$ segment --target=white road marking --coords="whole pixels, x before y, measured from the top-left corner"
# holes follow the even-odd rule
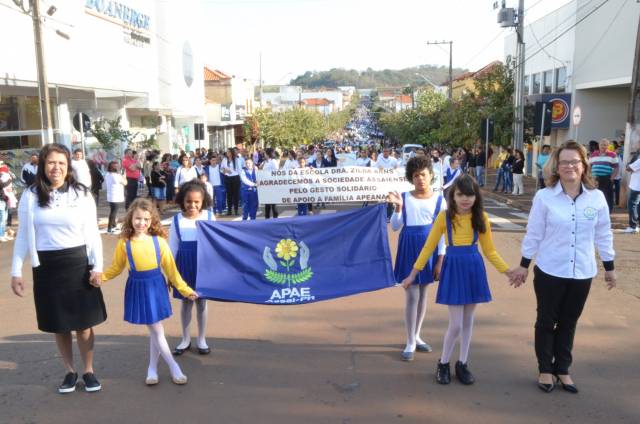
[[[522,219],[527,220],[529,219],[529,214],[521,212],[510,212],[510,214]]]
[[[525,228],[521,225],[515,224],[510,221],[510,220],[488,213],[489,218],[490,222],[503,229],[512,230],[521,230]]]

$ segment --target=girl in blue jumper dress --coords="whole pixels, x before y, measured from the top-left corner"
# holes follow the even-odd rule
[[[241,194],[243,203],[242,206],[243,211],[242,216],[242,220],[246,220],[248,219],[255,220],[256,218],[258,207],[258,201],[256,173],[252,159],[245,159],[245,168],[240,171],[241,189]]]
[[[433,176],[431,159],[427,157],[413,157],[406,163],[406,179],[416,186],[414,191],[399,194],[395,192],[390,193],[388,201],[396,207],[391,219],[392,230],[397,231],[402,227],[398,243],[398,248],[394,270],[396,281],[400,282],[409,275],[418,256],[427,239],[434,220],[440,211],[446,208],[446,202],[441,195],[435,194],[430,186]],[[426,314],[427,298],[427,286],[437,280],[445,252],[444,239],[441,238],[437,252],[430,258],[426,267],[417,276],[414,284],[406,288],[405,321],[407,340],[405,348],[401,355],[403,360],[408,361],[413,360],[414,351],[430,352],[433,348],[420,337],[421,328]]]
[[[147,325],[150,335],[150,359],[145,384],[150,385],[158,384],[158,373],[157,369],[159,356],[163,357],[170,369],[174,384],[185,384],[188,380],[172,356],[164,334],[164,329],[161,322],[172,314],[164,272],[175,289],[192,301],[199,297],[182,279],[176,267],[173,257],[165,239],[166,233],[161,224],[156,207],[147,199],[138,198],[131,204],[124,222],[120,239],[117,245],[112,265],[102,275],[103,282],[117,277],[128,264],[129,274],[125,289],[124,319],[130,323]]]
[[[197,265],[196,221],[201,220],[216,220],[211,210],[212,200],[203,184],[195,181],[185,183],[181,186],[176,196],[176,202],[180,205],[182,212],[175,215],[172,221],[169,236],[169,246],[176,259],[177,267],[188,286],[195,289]],[[174,298],[182,299],[181,313],[182,333],[182,339],[173,352],[178,357],[191,347],[190,326],[194,301],[183,297],[180,292],[174,290]],[[198,329],[197,348],[199,354],[210,354],[210,349],[206,341],[207,305],[206,299],[195,300]]]

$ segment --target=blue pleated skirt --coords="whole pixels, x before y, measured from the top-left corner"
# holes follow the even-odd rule
[[[124,320],[134,324],[152,324],[170,317],[172,313],[168,292],[167,283],[160,269],[156,269],[145,271],[130,271],[129,277],[126,283],[125,292]]]
[[[461,305],[490,302],[492,299],[487,279],[485,266],[481,256],[478,250],[477,244],[465,246],[447,246],[447,249],[441,273],[436,299],[436,303],[448,305]]]
[[[196,277],[197,273],[197,241],[182,241],[179,246],[178,252],[176,256],[176,265],[179,272],[184,281],[188,284],[188,286],[195,290]],[[173,297],[177,299],[183,300],[184,298],[174,286],[173,291]]]
[[[404,226],[401,231],[399,238],[394,273],[396,280],[399,283],[409,275],[428,237],[432,225],[417,225],[415,226]],[[437,251],[428,261],[424,269],[416,277],[414,284],[429,284],[434,282],[433,275],[433,268],[437,260]]]

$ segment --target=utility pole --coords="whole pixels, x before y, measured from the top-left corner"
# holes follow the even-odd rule
[[[262,54],[260,51],[259,56],[259,87],[260,103],[260,107],[263,108],[263,103],[262,105],[263,99],[263,91],[262,72]]]
[[[514,148],[523,150],[524,138],[524,92],[525,58],[524,27],[524,0],[519,0],[519,4],[517,14],[517,52],[518,62],[516,86],[515,95],[516,95],[515,102],[514,141]]]
[[[432,42],[428,41],[426,45],[437,45],[448,44],[449,46],[449,83],[448,98],[451,102],[452,98],[453,81],[452,72],[452,49],[453,41],[436,41]]]
[[[41,116],[41,134],[44,144],[49,144],[54,142],[53,135],[51,113],[51,106],[49,94],[46,67],[44,56],[44,48],[41,28],[40,11],[40,0],[30,0],[32,10],[31,14],[33,22],[34,36],[36,56],[40,106]]]
[[[640,20],[639,18],[637,33],[635,53],[632,75],[630,98],[628,109],[628,115],[625,135],[625,139],[623,157],[623,165],[626,169],[626,164],[629,162],[631,154],[640,148]],[[629,174],[625,169],[624,174],[624,181],[628,183]],[[622,191],[620,198],[626,198],[626,193]],[[629,184],[622,184],[622,188],[624,191]]]

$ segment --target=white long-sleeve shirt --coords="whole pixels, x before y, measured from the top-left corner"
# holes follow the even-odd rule
[[[439,195],[435,192],[429,199],[419,199],[414,197],[410,192],[406,192],[404,200],[405,204],[406,220],[407,226],[426,225],[433,224],[436,218],[435,212]],[[392,213],[390,222],[393,230],[398,231],[403,225],[403,215],[402,211]],[[446,251],[444,236],[442,236],[438,244],[438,255],[444,255]],[[440,206],[440,211],[446,210],[447,206],[446,201],[443,197]]]
[[[244,159],[240,157],[237,157],[234,162],[230,161],[225,157],[222,161],[221,166],[222,170],[226,176],[238,176],[243,169],[244,165]],[[225,170],[229,172],[224,172]],[[233,166],[235,163],[235,167]]]
[[[390,155],[387,159],[382,155],[381,155],[377,157],[376,167],[386,169],[394,169],[400,166],[397,159],[391,156]]]
[[[289,169],[294,169],[299,168],[299,163],[297,160],[287,159],[284,164],[282,169],[288,170]]]
[[[608,206],[603,193],[597,189],[591,190],[582,187],[582,191],[574,200],[565,193],[559,181],[555,186],[539,190],[535,195],[529,217],[526,234],[522,242],[521,251],[523,258],[531,259],[535,256],[536,265],[547,274],[562,278],[583,279],[593,278],[597,273],[597,267],[594,246],[596,247],[602,261],[613,261],[615,256]]]
[[[256,187],[257,184],[255,183],[247,177],[245,170],[242,170],[240,173],[240,177],[242,184],[243,184],[249,187]],[[251,169],[250,173],[255,171]]]
[[[72,160],[71,164],[76,181],[77,181],[85,186],[90,189],[92,185],[91,180],[91,174],[87,163],[84,159],[82,160]]]
[[[279,161],[275,159],[268,159],[265,163],[262,169],[262,170],[271,172],[278,171],[279,169]]]
[[[18,208],[19,225],[18,232],[14,247],[11,276],[21,277],[24,260],[29,253],[32,267],[36,267],[40,265],[37,251],[48,251],[64,249],[86,245],[89,262],[97,273],[103,271],[102,243],[96,220],[96,205],[91,193],[71,189],[65,191],[54,190],[51,194],[51,200],[49,207],[41,208],[38,204],[37,195],[30,190],[24,190]]]
[[[188,168],[180,167],[177,169],[174,181],[174,186],[177,190],[182,185],[190,181],[197,180],[198,176],[196,169],[193,166]]]
[[[220,167],[219,165],[211,166],[211,164],[208,168],[209,172],[209,179],[210,183],[214,186],[218,186],[222,185],[222,183],[220,173]]]
[[[105,178],[107,191],[107,201],[111,203],[120,203],[125,201],[125,192],[124,188],[127,183],[126,178],[122,175],[118,173],[112,172],[108,172]]]
[[[180,228],[180,238],[179,240],[175,225],[175,218],[171,220],[171,224],[169,232],[169,247],[175,259],[178,252],[180,240],[184,241],[196,241],[197,237],[197,229],[196,222],[200,220],[209,220],[209,214],[211,217],[211,221],[215,221],[215,216],[212,212],[211,214],[204,209],[196,219],[191,219],[184,217],[182,213],[178,213],[178,224]]]

